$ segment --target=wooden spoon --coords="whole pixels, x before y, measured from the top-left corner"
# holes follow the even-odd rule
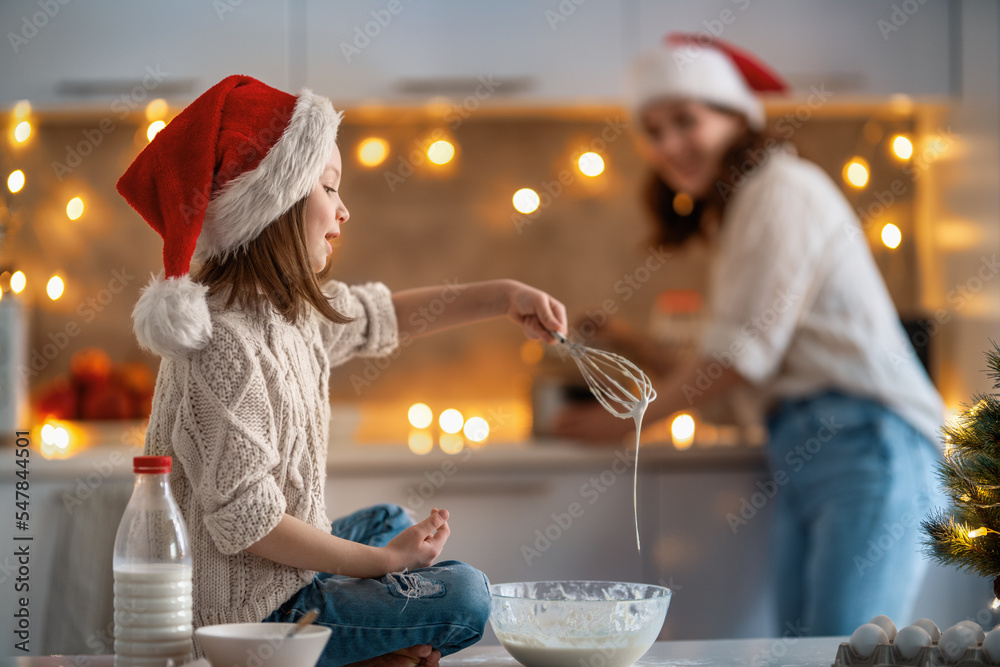
[[[319,610],[315,608],[309,611],[301,617],[293,628],[291,628],[285,636],[286,640],[294,635],[306,626],[313,623],[319,614]]]

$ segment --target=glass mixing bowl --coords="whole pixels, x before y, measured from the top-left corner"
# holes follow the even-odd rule
[[[672,593],[669,588],[639,583],[579,581],[546,581],[491,584],[492,604],[490,622],[495,633],[506,650],[525,667],[628,667],[644,654],[655,641],[663,624]]]

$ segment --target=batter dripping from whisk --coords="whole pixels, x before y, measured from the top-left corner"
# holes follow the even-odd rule
[[[641,550],[638,523],[637,500],[637,478],[641,425],[643,416],[649,403],[656,399],[656,393],[648,376],[634,364],[620,355],[588,347],[568,340],[557,332],[551,332],[560,342],[566,345],[585,379],[590,390],[606,410],[615,416],[623,419],[632,418],[635,424],[636,450],[633,485],[633,504],[637,545],[637,550]]]

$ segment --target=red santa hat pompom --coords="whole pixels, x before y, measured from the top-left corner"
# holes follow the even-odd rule
[[[716,38],[702,34],[670,33],[665,38],[663,44],[641,54],[633,63],[628,74],[626,96],[629,107],[635,118],[649,103],[664,99],[693,99],[744,114],[751,129],[762,130],[765,124],[764,106],[756,93],[767,92],[788,92],[788,86],[777,74],[753,55]]]
[[[251,77],[233,74],[212,87],[187,106],[143,149],[117,183],[117,190],[163,239],[164,270],[144,288],[133,312],[134,330],[141,346],[163,356],[182,357],[207,346],[213,331],[206,300],[207,286],[194,282],[188,274],[192,259],[222,258],[244,246],[314,188],[333,149],[341,116],[328,99],[303,88],[296,96],[275,89]]]

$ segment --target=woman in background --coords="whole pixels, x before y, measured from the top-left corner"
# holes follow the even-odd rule
[[[920,554],[919,524],[935,494],[933,467],[940,454],[935,444],[943,410],[940,397],[916,357],[872,257],[857,217],[836,185],[818,166],[798,157],[792,148],[765,133],[764,107],[753,91],[784,90],[784,83],[751,56],[719,41],[672,34],[664,44],[638,58],[629,74],[629,102],[644,157],[653,174],[648,198],[661,245],[678,247],[698,237],[708,242],[711,254],[707,304],[708,326],[695,356],[655,383],[659,397],[646,412],[649,422],[700,405],[737,386],[751,386],[767,399],[769,439],[766,449],[773,481],[779,482],[773,515],[772,544],[780,626],[797,622],[814,635],[845,635],[880,613],[907,622],[927,564]],[[628,433],[632,423],[612,418],[599,407],[574,407],[560,415],[559,435],[608,441]],[[707,389],[698,376],[715,378]]]

